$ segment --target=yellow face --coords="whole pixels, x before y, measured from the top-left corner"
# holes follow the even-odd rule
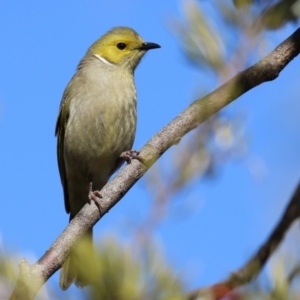
[[[144,41],[135,31],[129,28],[125,27],[119,27],[110,31],[103,36],[98,40],[90,47],[90,51],[95,55],[99,56],[103,58],[112,64],[119,65],[133,60],[132,63],[134,64],[135,59],[137,64],[145,51],[137,48],[141,47],[143,45]]]

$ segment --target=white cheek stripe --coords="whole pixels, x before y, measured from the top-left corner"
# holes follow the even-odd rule
[[[94,56],[104,63],[108,65],[115,66],[115,65],[111,63],[102,57],[98,55],[94,54]]]

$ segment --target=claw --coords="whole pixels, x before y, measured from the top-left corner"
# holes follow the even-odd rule
[[[128,150],[130,151],[126,151],[121,154],[120,157],[124,159],[128,164],[131,163],[131,160],[134,159],[140,160],[140,157],[137,155],[139,155],[139,151],[133,150]]]
[[[91,181],[89,184],[89,195],[88,193],[89,204],[91,201],[95,201],[94,202],[98,208],[101,216],[103,215],[101,205],[99,201],[101,197],[102,198],[103,198],[99,190],[97,190],[93,191],[93,184]]]

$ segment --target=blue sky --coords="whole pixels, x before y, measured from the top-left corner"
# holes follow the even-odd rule
[[[138,94],[138,129],[134,148],[139,149],[154,134],[177,115],[193,100],[197,90],[215,88],[209,78],[210,74],[205,74],[188,64],[173,33],[169,30],[170,19],[182,17],[180,1],[126,1],[116,0],[108,2],[92,1],[40,1],[24,2],[11,0],[0,2],[0,34],[1,38],[0,59],[0,134],[1,138],[0,173],[0,234],[6,249],[14,249],[22,255],[39,258],[67,225],[68,217],[64,210],[63,198],[56,160],[56,140],[54,136],[54,128],[61,96],[79,61],[89,46],[100,36],[112,27],[123,25],[132,27],[147,41],[159,43],[163,48],[148,53],[138,68],[135,75]],[[162,244],[169,259],[181,270],[192,267],[191,288],[211,283],[223,278],[243,263],[267,236],[278,219],[300,176],[300,125],[299,78],[295,76],[300,68],[299,58],[295,58],[275,81],[266,83],[251,91],[230,105],[227,111],[231,113],[246,112],[245,126],[249,137],[249,154],[243,160],[225,165],[215,180],[201,182],[190,191],[199,198],[199,206],[187,217],[179,219],[167,218],[156,231],[156,238]],[[95,228],[96,239],[109,234],[121,237],[124,221],[142,217],[149,205],[149,199],[140,181],[125,197]],[[253,159],[258,159],[264,162],[267,172],[263,179],[258,181],[250,174],[247,163]],[[287,26],[282,30],[270,34],[275,46],[293,32],[294,28]],[[58,279],[55,275],[51,280],[56,284]]]

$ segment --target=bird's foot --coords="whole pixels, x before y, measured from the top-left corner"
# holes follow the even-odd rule
[[[102,195],[99,190],[97,190],[93,191],[93,184],[91,181],[89,184],[89,195],[88,193],[89,204],[91,201],[95,201],[94,202],[98,208],[101,216],[103,215],[102,210],[102,208],[99,200],[102,198],[103,198]]]
[[[133,150],[129,150],[124,152],[120,155],[121,158],[125,160],[128,164],[132,162],[131,161],[132,159],[136,159],[142,162],[142,158],[139,155],[139,151]]]

